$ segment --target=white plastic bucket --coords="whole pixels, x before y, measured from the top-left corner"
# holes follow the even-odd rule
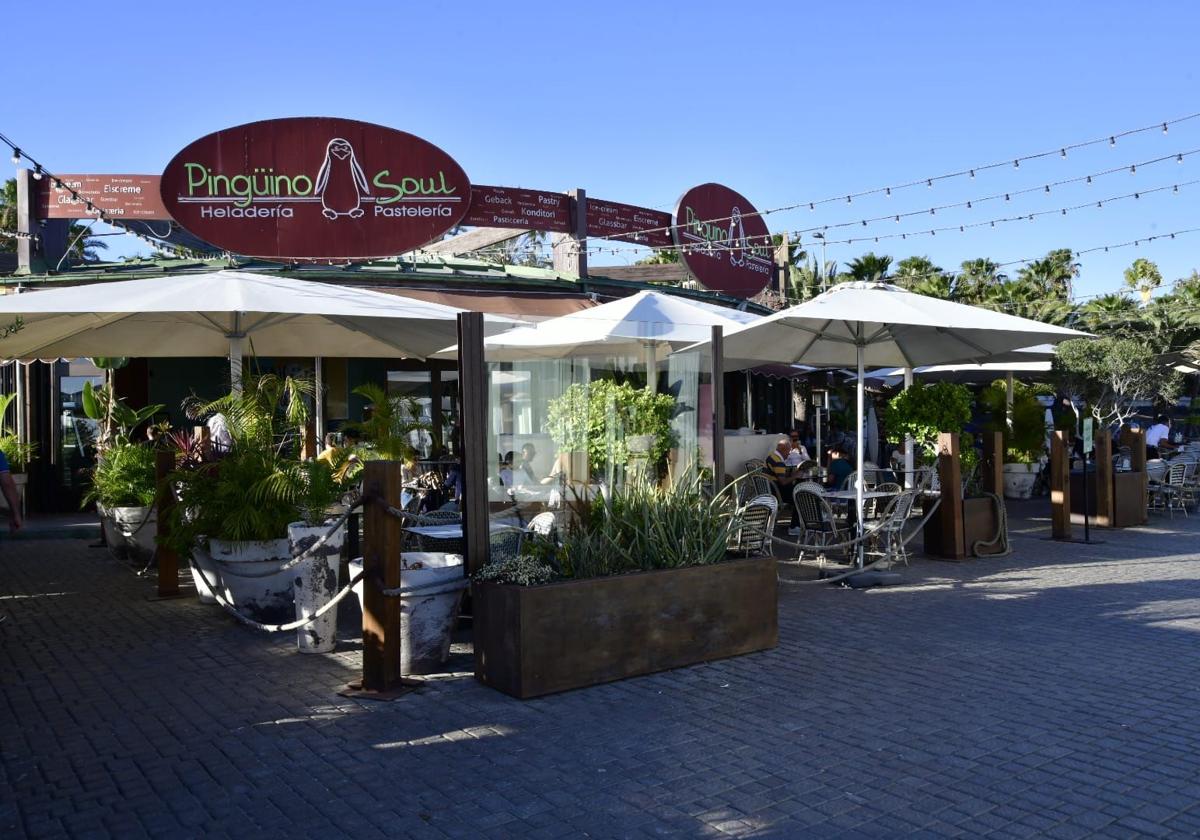
[[[293,580],[296,570],[279,571],[291,558],[288,538],[262,541],[231,541],[209,538],[209,551],[220,572],[221,584],[225,597],[240,612],[261,623],[280,624],[291,622],[294,616]]]
[[[300,620],[309,618],[328,603],[337,592],[338,564],[346,534],[344,522],[311,556],[292,570],[295,619]],[[337,611],[336,605],[315,620],[297,629],[297,647],[301,653],[325,653],[333,651],[336,645]],[[328,532],[330,525],[310,526],[301,521],[288,525],[291,556],[296,556],[313,545]]]
[[[147,562],[152,557],[155,547],[155,538],[157,531],[157,516],[152,507],[131,507],[108,508],[117,540],[124,545],[125,555],[130,559],[141,562]],[[148,515],[150,521],[145,521]]]
[[[435,672],[449,657],[451,635],[456,623],[464,588],[455,588],[454,584],[463,581],[463,555],[428,552],[406,552],[402,554],[401,586],[405,588],[439,584],[445,584],[443,592],[437,587],[401,596],[401,653],[400,674],[421,674]],[[350,572],[352,577],[363,571],[363,560],[359,558],[350,561]],[[363,603],[363,581],[353,587],[361,608]]]

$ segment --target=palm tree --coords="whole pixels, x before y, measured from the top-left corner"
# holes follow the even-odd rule
[[[940,267],[935,265],[927,256],[912,256],[900,261],[892,279],[897,285],[919,294],[946,299],[950,299],[953,292],[952,278]]]
[[[95,262],[100,260],[99,251],[108,249],[107,242],[90,234],[90,226],[76,222],[71,222],[68,232],[68,259],[80,262]]]
[[[1126,332],[1134,329],[1140,317],[1139,309],[1135,301],[1123,293],[1111,293],[1090,300],[1076,311],[1074,326],[1085,331],[1093,333],[1110,333],[1115,331]]]
[[[1080,274],[1080,265],[1074,261],[1073,252],[1069,249],[1057,249],[1049,252],[1046,257],[1029,263],[1018,271],[1018,279],[1029,283],[1041,289],[1044,294],[1067,300],[1071,299],[1073,280]]]
[[[999,271],[999,266],[988,258],[977,258],[961,262],[961,270],[956,282],[955,295],[957,299],[965,303],[977,303],[983,299],[989,289],[1001,285],[1007,281],[1007,276]]]
[[[1162,274],[1155,263],[1144,258],[1137,258],[1129,268],[1124,271],[1124,278],[1126,286],[1137,291],[1141,298],[1143,305],[1148,305],[1154,292],[1162,283]]]
[[[837,267],[836,261],[829,261],[822,265],[814,256],[807,262],[790,265],[788,269],[787,287],[785,291],[785,298],[789,305],[802,302],[813,297],[834,283]]]
[[[892,256],[878,256],[871,252],[849,262],[847,266],[849,275],[851,280],[877,282],[887,280],[892,261]]]
[[[16,178],[10,178],[5,181],[0,196],[0,231],[14,232],[17,227],[17,199]],[[0,252],[16,252],[17,239],[7,236],[0,236]]]

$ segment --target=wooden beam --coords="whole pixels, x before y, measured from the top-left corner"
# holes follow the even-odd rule
[[[529,229],[476,228],[466,233],[424,246],[420,250],[427,253],[452,255],[456,254],[465,255],[473,251],[485,248],[530,233]]]
[[[998,431],[983,433],[984,455],[982,466],[982,485],[985,492],[992,493],[1003,498],[1004,492],[1004,478],[1003,474],[1004,460],[1003,434]]]
[[[587,246],[587,204],[586,191],[582,189],[575,189],[567,191],[573,230],[569,233],[554,233],[551,238],[554,271],[573,276],[583,279],[588,277]]]
[[[660,283],[666,285],[677,285],[690,278],[690,274],[683,264],[660,264],[654,265],[606,266],[592,266],[589,273],[593,279],[599,278],[644,283]]]
[[[166,544],[171,532],[170,514],[175,505],[175,496],[167,477],[175,470],[175,455],[172,450],[155,452],[155,465],[157,488],[156,512],[157,520],[157,550],[158,572],[157,593],[159,597],[173,597],[179,595],[178,580],[179,559],[176,552]]]
[[[1115,500],[1114,491],[1112,449],[1112,437],[1102,426],[1094,439],[1095,453],[1094,463],[1095,485],[1095,525],[1102,527],[1114,527]]]
[[[940,538],[941,556],[948,559],[961,560],[966,558],[961,469],[958,433],[940,432],[937,439],[938,457],[938,473],[940,485],[941,503],[938,513],[941,530]]]
[[[464,532],[465,554],[464,573],[469,576],[489,561],[488,493],[486,483],[487,445],[488,436],[487,417],[487,376],[483,344],[484,334],[482,313],[468,312],[458,314],[459,386],[462,403],[461,426],[462,446],[460,467],[463,479],[464,497],[460,502]]]
[[[1051,441],[1050,470],[1051,513],[1052,535],[1054,539],[1070,540],[1072,536],[1070,496],[1070,431],[1056,430]]]
[[[1133,472],[1140,474],[1142,487],[1140,495],[1141,505],[1141,516],[1138,524],[1145,524],[1148,520],[1148,488],[1147,457],[1144,431],[1128,431],[1127,436],[1131,452],[1131,468]]]
[[[363,640],[363,671],[361,690],[372,692],[385,692],[397,686],[400,680],[401,639],[400,634],[401,598],[384,596],[382,590],[401,586],[401,561],[402,521],[387,511],[386,506],[402,507],[402,464],[397,461],[367,461],[363,473],[364,509],[363,567],[364,571],[362,628]]]

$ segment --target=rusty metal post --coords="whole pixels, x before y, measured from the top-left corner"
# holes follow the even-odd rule
[[[400,628],[401,602],[399,598],[383,596],[381,588],[391,589],[401,586],[401,557],[402,521],[387,511],[386,506],[402,507],[402,463],[394,461],[369,461],[363,467],[363,490],[365,499],[363,553],[363,673],[361,687],[363,691],[385,692],[399,684],[401,651]]]
[[[489,517],[486,472],[488,432],[487,419],[487,373],[484,355],[483,314],[475,312],[458,314],[459,360],[459,383],[461,406],[462,451],[460,455],[460,467],[463,479],[464,497],[460,502],[466,551],[464,573],[468,576],[489,562]]]
[[[1140,510],[1140,524],[1145,524],[1148,520],[1148,488],[1147,457],[1144,431],[1127,431],[1127,438],[1131,453],[1131,470],[1141,475]]]
[[[1095,452],[1094,460],[1095,490],[1095,524],[1101,527],[1114,527],[1115,507],[1111,435],[1102,427],[1094,440]],[[1085,473],[1085,482],[1088,477]]]
[[[179,559],[175,551],[166,544],[171,532],[170,515],[175,505],[175,497],[168,478],[175,468],[175,455],[173,451],[157,451],[155,455],[157,497],[156,501],[157,519],[157,549],[158,571],[157,596],[164,598],[179,596],[178,576]]]

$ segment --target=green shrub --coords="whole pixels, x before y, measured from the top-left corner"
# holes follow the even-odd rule
[[[107,508],[124,507],[147,507],[153,504],[156,490],[155,452],[150,446],[127,443],[120,443],[109,446],[92,471],[92,487],[83,499],[85,503],[98,502]]]
[[[610,464],[625,464],[630,458],[625,438],[630,435],[653,435],[655,440],[649,454],[650,464],[659,465],[677,441],[670,422],[676,408],[676,400],[668,394],[654,393],[610,380],[597,380],[586,385],[578,383],[569,386],[563,394],[549,403],[545,429],[563,452],[587,452],[591,469],[599,472]]]
[[[929,458],[935,457],[938,432],[960,432],[971,420],[972,394],[966,386],[945,382],[928,384],[918,382],[894,396],[884,408],[883,419],[891,439],[902,440],[906,435],[912,437],[916,446]]]

